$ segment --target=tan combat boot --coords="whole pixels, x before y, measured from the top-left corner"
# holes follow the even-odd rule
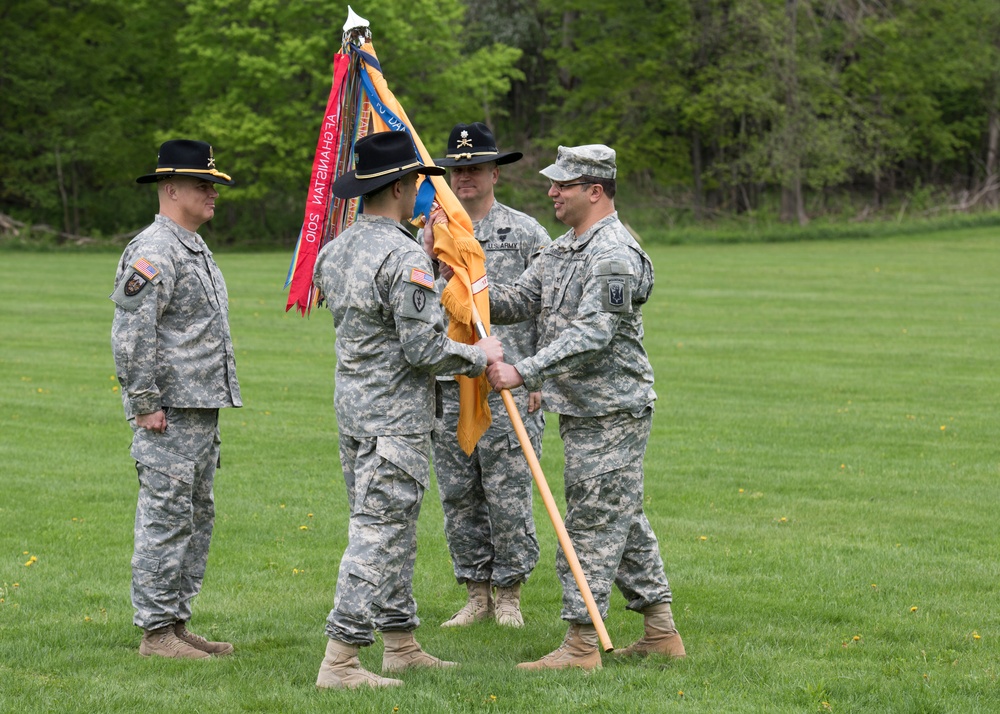
[[[590,624],[584,625],[572,623],[562,644],[555,650],[536,661],[517,664],[518,669],[533,670],[574,668],[580,668],[586,670],[600,669],[602,665],[600,652],[598,646],[598,637],[595,627]]]
[[[382,672],[398,672],[411,668],[444,668],[458,666],[455,662],[441,660],[423,651],[420,645],[416,641],[411,631],[397,631],[382,631],[384,646]]]
[[[450,619],[440,626],[445,627],[467,626],[481,620],[490,619],[494,616],[494,605],[490,582],[479,582],[467,581],[468,600],[465,606]]]
[[[495,614],[497,623],[502,626],[513,627],[523,627],[524,623],[520,607],[520,592],[521,584],[518,583],[510,587],[496,587]]]
[[[672,616],[670,603],[658,603],[642,610],[644,617],[644,636],[633,644],[622,650],[616,650],[614,654],[621,657],[638,656],[644,657],[649,654],[660,654],[675,658],[684,658],[686,654],[681,637],[677,631]]]
[[[330,639],[327,645],[324,659],[321,664],[316,683],[317,688],[345,688],[350,689],[367,686],[372,688],[398,686],[404,683],[400,680],[385,678],[361,668],[358,656],[359,646],[346,643],[338,640]]]
[[[233,653],[234,649],[232,644],[225,642],[217,642],[209,641],[204,638],[187,630],[185,622],[176,622],[174,628],[177,638],[196,649],[216,656],[225,656]]]
[[[145,631],[139,647],[139,654],[144,657],[157,656],[172,658],[201,659],[207,659],[211,657],[208,653],[195,648],[177,637],[173,625],[169,625],[158,629]]]

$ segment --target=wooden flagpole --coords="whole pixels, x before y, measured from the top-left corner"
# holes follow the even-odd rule
[[[523,423],[519,411],[509,390],[503,388],[501,395],[533,477],[551,521],[556,531],[558,541],[562,549],[605,652],[613,651],[613,646],[576,553]],[[481,340],[488,335],[474,302],[472,306],[473,320],[476,333]]]

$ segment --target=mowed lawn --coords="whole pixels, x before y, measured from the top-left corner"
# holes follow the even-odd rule
[[[325,644],[323,630],[346,537],[347,511],[332,404],[333,322],[324,309],[307,320],[284,311],[287,253],[217,255],[227,279],[244,409],[223,412],[223,467],[216,480],[217,524],[204,592],[196,603],[193,630],[235,642],[236,656],[203,663],[140,659],[128,590],[136,482],[109,346],[115,254],[0,254],[0,712],[340,712],[1000,712],[1000,557],[1000,440],[998,352],[1000,345],[1000,230],[993,228],[864,241],[648,248],[657,269],[657,288],[643,313],[659,398],[646,465],[645,505],[664,554],[688,659],[622,663],[605,654],[602,672],[521,673],[513,665],[552,650],[565,632],[554,565],[555,536],[537,497],[535,514],[543,558],[523,593],[527,628],[512,631],[489,624],[445,631],[439,627],[465,600],[452,576],[436,489],[428,492],[421,515],[415,589],[423,622],[417,637],[431,653],[462,663],[458,670],[407,673],[400,690],[351,692],[317,691],[313,686]],[[615,646],[625,646],[641,634],[641,621],[615,593],[607,625]],[[555,417],[549,419],[542,465],[561,504],[563,459]],[[381,644],[361,652],[364,665],[379,668]]]

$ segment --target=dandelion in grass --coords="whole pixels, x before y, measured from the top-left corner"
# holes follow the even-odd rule
[[[12,584],[13,589],[14,588],[19,588],[20,586],[19,582],[16,582]]]
[[[92,621],[91,617],[87,616],[85,616],[84,619],[85,622],[90,622]]]
[[[743,494],[745,492],[743,488],[740,488],[738,492],[740,493],[738,494]]]
[[[910,608],[910,612],[913,613],[918,611],[918,607],[917,606],[913,606]]]
[[[877,584],[873,583],[872,582],[871,587],[873,590],[877,590],[878,588]]]
[[[24,564],[25,567],[30,567],[39,560],[36,556],[32,555]]]
[[[309,518],[313,518],[314,516],[314,514],[312,513],[308,513],[307,516]]]
[[[681,698],[683,698],[685,696],[683,690],[679,690],[678,692],[678,696]]]
[[[981,636],[975,631],[973,631],[972,635],[972,639],[977,641],[981,639]]]
[[[860,641],[862,639],[860,635],[856,635],[852,637],[852,639],[855,643],[856,642]]]
[[[300,531],[304,531],[308,530],[308,526],[304,525],[299,526],[299,528]]]
[[[942,432],[946,430],[946,425],[941,425],[940,429]]]
[[[707,541],[708,537],[703,535],[699,537],[700,541]]]

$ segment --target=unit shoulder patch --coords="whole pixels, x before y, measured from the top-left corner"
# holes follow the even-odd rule
[[[432,274],[420,268],[412,268],[403,283],[403,299],[399,309],[399,314],[404,317],[420,320],[426,322],[432,322],[436,319],[431,306],[431,301],[435,296],[435,282]]]
[[[159,283],[160,270],[145,258],[141,257],[125,270],[110,299],[120,307],[128,311],[134,311],[140,306],[148,294],[152,294],[153,290],[147,289],[147,285]]]
[[[602,309],[607,312],[631,312],[632,307],[630,271],[627,264],[623,261],[617,260],[607,260],[597,264],[595,271],[600,284]]]

